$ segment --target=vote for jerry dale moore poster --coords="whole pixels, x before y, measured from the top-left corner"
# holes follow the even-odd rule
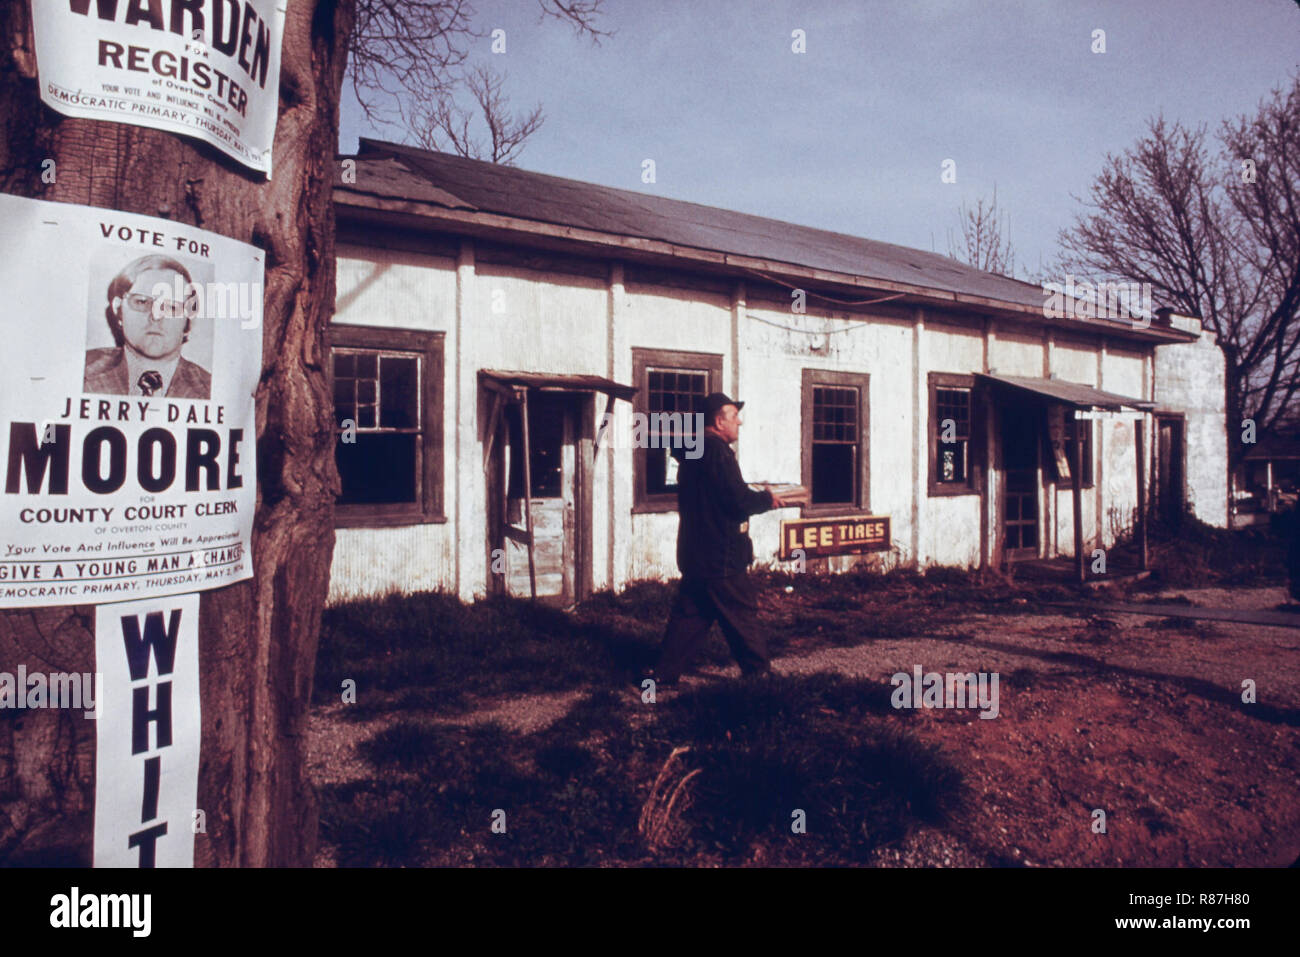
[[[263,253],[251,245],[169,221],[101,209],[0,195],[0,281],[10,318],[0,356],[0,448],[4,451],[0,511],[0,607],[102,603],[200,591],[252,577],[250,539],[256,491],[254,395],[261,369]]]

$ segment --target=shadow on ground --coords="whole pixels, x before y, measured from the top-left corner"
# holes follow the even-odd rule
[[[370,780],[328,787],[321,794],[321,833],[341,866],[681,864],[745,864],[866,863],[875,849],[905,837],[916,825],[943,823],[963,798],[961,776],[951,763],[900,725],[898,714],[889,706],[889,685],[822,674],[724,683],[641,703],[633,691],[599,691],[546,730],[522,737],[495,726],[451,727],[408,716],[362,745],[362,755],[375,771]],[[681,747],[679,758],[689,782],[689,800],[675,802],[673,840],[652,850],[638,828],[644,804],[668,756]]]

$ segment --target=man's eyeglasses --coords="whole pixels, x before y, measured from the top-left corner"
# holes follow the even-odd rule
[[[150,296],[138,293],[127,293],[124,298],[127,304],[133,309],[140,312],[148,312],[156,318],[179,318],[187,315],[187,302]]]

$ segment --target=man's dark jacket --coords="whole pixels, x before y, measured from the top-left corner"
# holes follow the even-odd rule
[[[741,526],[750,516],[772,509],[772,499],[767,491],[750,489],[743,480],[736,457],[729,445],[716,435],[705,432],[701,456],[690,459],[682,449],[674,449],[673,454],[678,460],[678,506],[680,519],[677,546],[678,566],[684,578],[713,578],[744,574],[753,558],[752,542]]]

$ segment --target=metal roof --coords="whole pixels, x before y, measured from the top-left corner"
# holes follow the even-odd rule
[[[1244,454],[1243,459],[1250,461],[1279,460],[1291,460],[1300,459],[1300,436],[1282,434],[1266,436]]]
[[[1046,297],[1041,286],[980,270],[944,255],[734,211],[628,190],[608,187],[434,151],[362,138],[353,176],[336,175],[335,191],[401,203],[416,201],[471,213],[489,214],[682,247],[814,269],[926,291],[991,301],[1023,314],[1042,316]],[[1135,331],[1132,319],[1070,319],[1068,323],[1089,331],[1160,341],[1189,341],[1195,337],[1166,327]]]
[[[1094,388],[1090,386],[1059,379],[982,374],[977,374],[976,378],[1000,385],[1025,391],[1079,408],[1119,410],[1124,408],[1145,409],[1154,408],[1155,402],[1128,397]]]
[[[629,401],[638,389],[600,376],[584,374],[561,374],[490,370],[484,369],[479,372],[480,376],[506,386],[523,386],[548,391],[595,391]]]

